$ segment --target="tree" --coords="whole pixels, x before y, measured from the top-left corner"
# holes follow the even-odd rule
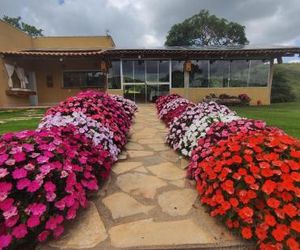
[[[199,13],[185,20],[181,23],[176,24],[172,26],[166,38],[165,45],[168,46],[216,46],[239,45],[244,45],[249,43],[246,37],[245,32],[245,28],[246,27],[234,22],[230,22],[226,19],[216,17],[215,15],[211,15],[208,10],[201,10]]]
[[[42,32],[44,31],[41,29],[39,29],[34,26],[28,24],[21,21],[21,17],[9,17],[5,15],[3,17],[3,21],[4,21],[23,31],[29,35],[32,36],[36,37],[39,36],[43,36]]]
[[[271,103],[289,102],[294,101],[295,101],[296,97],[295,93],[294,93],[292,88],[290,85],[285,72],[283,71],[274,71],[273,78],[271,93]]]

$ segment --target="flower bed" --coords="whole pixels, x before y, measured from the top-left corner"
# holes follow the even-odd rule
[[[226,224],[228,228],[240,234],[244,239],[256,241],[259,249],[300,249],[300,142],[285,134],[282,130],[268,126],[262,121],[241,118],[224,106],[213,103],[200,103],[184,110],[170,125],[167,141],[174,149],[191,158],[187,175],[196,181],[201,202],[207,207],[211,216],[217,217]],[[171,106],[175,99],[180,97],[174,97],[168,102],[168,97],[164,97],[164,101],[157,111],[172,110]]]
[[[0,249],[12,248],[21,243],[28,241],[43,241],[50,237],[59,237],[64,231],[63,222],[75,218],[78,209],[87,205],[87,196],[88,192],[96,191],[110,173],[111,167],[126,140],[126,133],[129,129],[136,107],[133,103],[127,101],[122,97],[111,96],[95,91],[86,91],[68,99],[57,106],[48,110],[46,115],[42,120],[38,129],[34,131],[26,131],[5,134],[0,137]]]

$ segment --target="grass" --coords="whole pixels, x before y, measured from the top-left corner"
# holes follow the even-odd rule
[[[300,102],[292,102],[290,103],[283,103],[273,104],[269,106],[261,106],[239,107],[231,107],[231,109],[235,110],[240,116],[250,118],[264,120],[269,125],[278,127],[284,130],[288,134],[295,137],[300,138]]]
[[[291,87],[296,96],[296,101],[300,101],[300,63],[295,63],[291,64],[275,64],[274,67],[274,72],[283,72],[286,78],[288,83]]]
[[[0,113],[0,121],[5,123],[0,123],[0,134],[6,133],[8,132],[19,131],[29,129],[36,129],[41,119],[40,117],[44,114],[45,110],[46,109],[31,109],[21,110],[19,109],[15,110],[11,109],[13,110],[1,110]]]

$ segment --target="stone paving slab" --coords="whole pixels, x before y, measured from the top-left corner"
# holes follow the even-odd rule
[[[223,224],[208,215],[204,207],[200,204],[194,182],[185,178],[188,161],[168,147],[165,143],[165,137],[168,130],[163,123],[158,120],[154,105],[139,105],[139,110],[129,136],[129,141],[119,158],[118,163],[113,166],[112,174],[108,181],[95,196],[92,196],[93,202],[89,209],[85,211],[66,230],[63,237],[59,240],[53,240],[39,246],[38,249],[45,250],[74,249],[96,250],[159,249],[244,249],[253,249],[253,245],[246,242],[230,233]]]

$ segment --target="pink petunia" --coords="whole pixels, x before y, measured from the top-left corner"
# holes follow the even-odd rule
[[[13,206],[8,210],[7,209],[4,213],[3,211],[3,215],[5,219],[6,220],[7,220],[12,217],[15,216],[19,215],[18,214],[18,212],[17,207]]]
[[[53,234],[55,238],[57,238],[62,235],[64,231],[64,227],[61,225],[57,226],[53,231]]]
[[[46,163],[48,162],[49,158],[49,157],[42,155],[41,155],[37,157],[37,161],[39,164]]]
[[[34,150],[34,146],[32,144],[28,144],[26,143],[21,146],[25,149],[26,152],[32,152]]]
[[[12,240],[12,236],[8,234],[6,235],[0,235],[0,249],[1,249],[5,248],[9,246]]]
[[[0,168],[0,178],[2,178],[6,176],[7,174],[8,176],[8,172],[6,168]]]
[[[43,214],[46,210],[46,205],[42,203],[34,203],[30,205],[29,204],[29,208],[28,206],[30,213],[31,211],[32,215],[39,216],[43,215]]]
[[[13,155],[13,156],[16,162],[21,162],[25,160],[26,158],[26,154],[23,152],[18,152]]]
[[[33,215],[34,216],[29,217],[27,221],[27,225],[30,229],[31,228],[38,226],[40,224],[40,220],[39,218],[41,217],[37,216]]]
[[[25,178],[24,179],[18,180],[17,185],[18,186],[16,186],[18,190],[23,190],[23,189],[28,187],[30,184],[31,183],[29,179]]]
[[[19,179],[23,178],[27,176],[27,171],[23,168],[19,168],[15,169],[12,173],[13,178],[15,179]]]
[[[1,165],[5,162],[6,162],[9,157],[9,155],[7,154],[1,154],[0,157],[0,165]]]
[[[53,182],[49,181],[45,183],[44,186],[45,191],[50,192],[55,192],[56,188],[55,184]]]
[[[5,164],[9,166],[11,166],[15,165],[15,159],[9,159],[5,161]]]
[[[40,187],[40,183],[37,181],[36,180],[32,181],[29,185],[28,184],[27,191],[33,193],[37,191]]]
[[[70,208],[67,213],[66,218],[68,220],[74,219],[76,216],[76,209]]]
[[[0,208],[2,211],[6,211],[10,209],[12,206],[14,202],[14,199],[10,198],[9,198],[1,202],[0,203]]]
[[[35,168],[35,166],[31,163],[29,163],[25,165],[24,168],[25,169],[29,171],[36,169]]]
[[[41,242],[46,240],[50,234],[50,232],[46,230],[42,232],[38,235],[38,241],[40,241]]]
[[[20,239],[24,238],[27,234],[28,233],[27,228],[25,224],[19,224],[19,225],[15,227],[12,231],[12,234],[15,238]]]
[[[19,219],[20,218],[19,215],[14,215],[16,216],[13,216],[6,220],[5,223],[6,226],[11,228],[11,227],[15,226]]]

